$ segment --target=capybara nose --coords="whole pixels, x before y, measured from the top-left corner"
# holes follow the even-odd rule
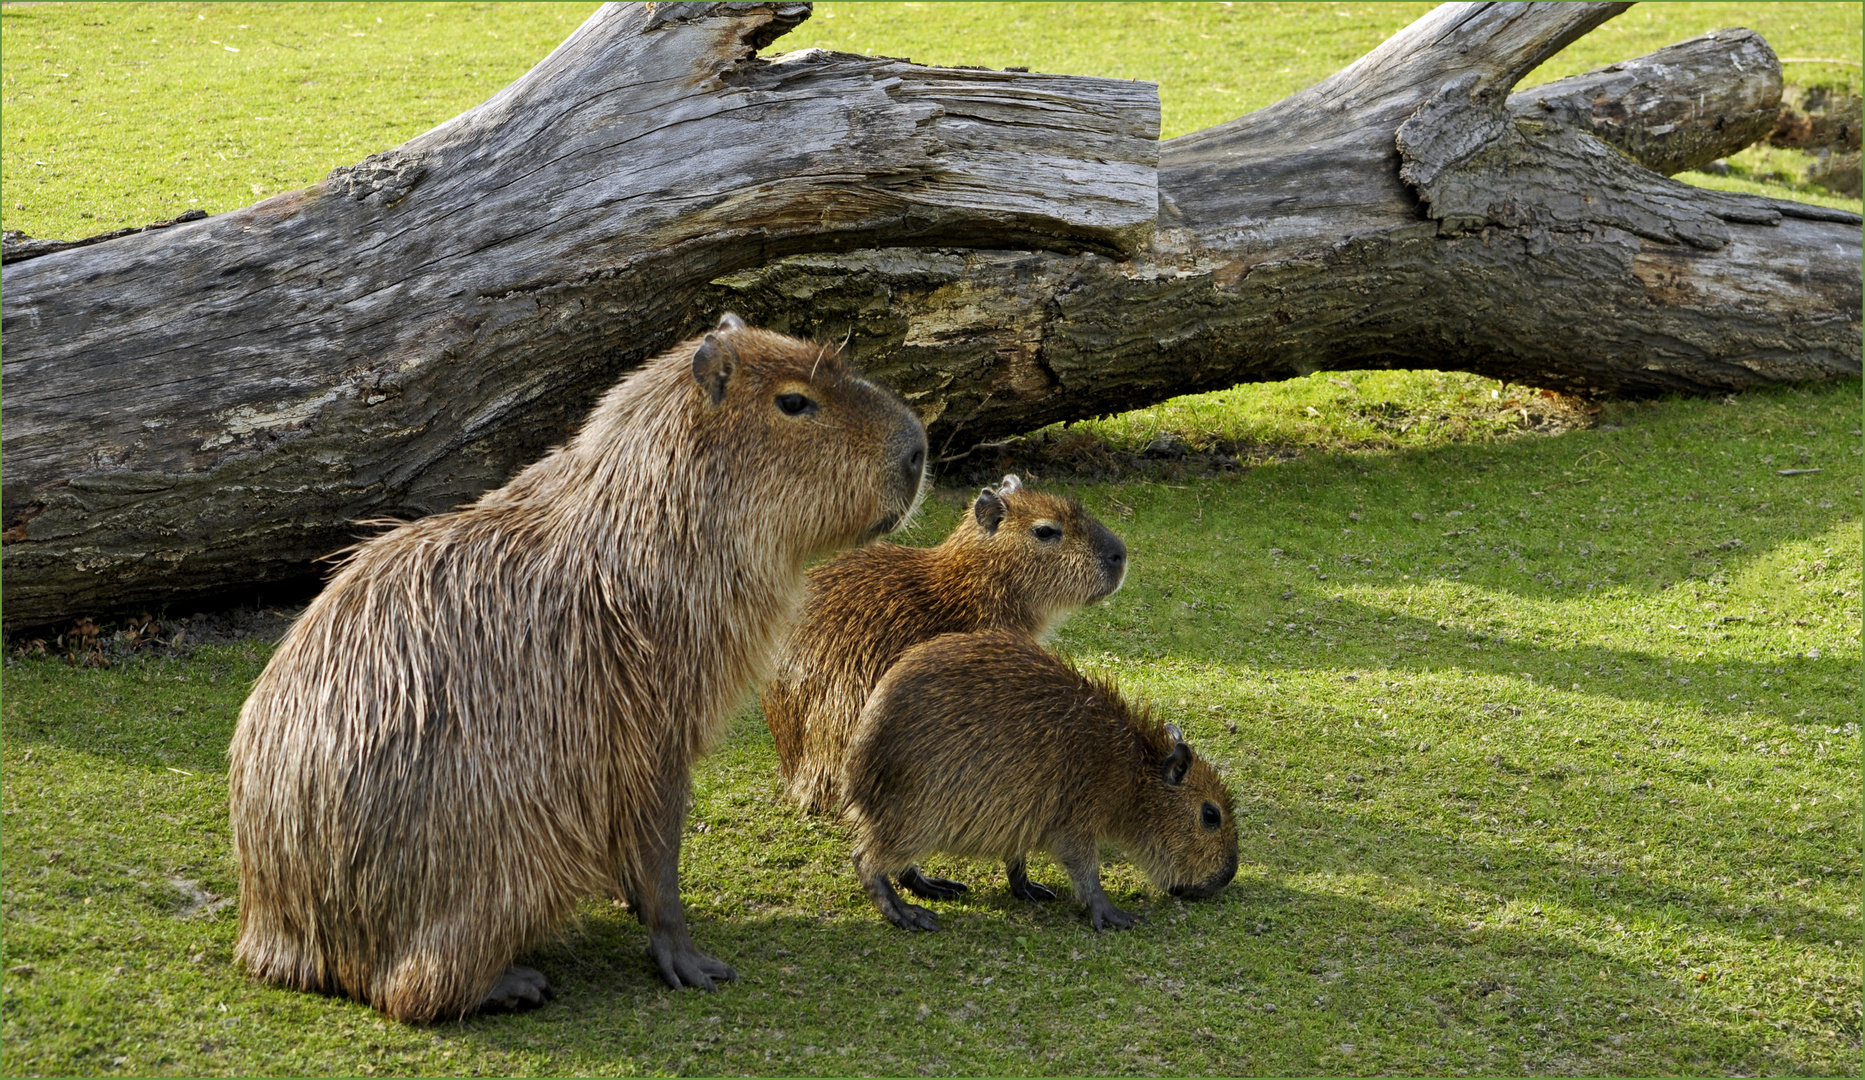
[[[1109,534],[1110,543],[1102,552],[1102,562],[1110,577],[1118,580],[1123,573],[1126,561],[1126,548],[1124,543],[1119,537]]]
[[[1238,866],[1237,854],[1232,852],[1226,865],[1203,881],[1194,884],[1177,886],[1166,890],[1173,896],[1185,899],[1198,899],[1210,896],[1224,888],[1235,876]]]
[[[927,443],[923,428],[916,422],[911,429],[897,438],[896,445],[902,453],[898,461],[898,475],[902,482],[904,497],[910,503],[919,493],[924,476],[927,457]]]
[[[1109,594],[1118,589],[1123,582],[1127,566],[1127,552],[1124,541],[1103,526],[1098,526],[1097,549],[1106,590]]]

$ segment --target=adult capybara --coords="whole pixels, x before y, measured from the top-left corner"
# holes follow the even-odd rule
[[[684,921],[677,872],[691,763],[718,736],[727,713],[762,676],[779,635],[803,601],[805,560],[890,531],[913,512],[923,480],[925,433],[905,404],[848,371],[835,350],[750,327],[728,314],[714,332],[657,357],[610,389],[574,438],[471,506],[408,524],[360,545],[282,641],[244,706],[231,748],[231,815],[242,888],[237,958],[260,978],[293,987],[352,995],[401,1020],[426,1021],[537,1004],[550,992],[539,972],[511,966],[515,956],[560,928],[583,896],[622,894],[647,928],[649,951],[668,985],[710,988],[733,969],[695,948]]]
[[[933,549],[882,543],[846,553],[812,570],[803,618],[784,642],[772,676],[761,689],[763,710],[772,733],[788,797],[812,811],[831,812],[841,801],[841,771],[850,733],[872,687],[906,648],[942,634],[1006,628],[1041,638],[1070,612],[1112,594],[1123,582],[1127,565],[1125,544],[1072,499],[1030,490],[1011,474],[996,488],[984,488],[949,537]]]
[[[1102,890],[1099,869],[1102,844],[1119,846],[1160,889],[1190,899],[1213,894],[1233,879],[1239,850],[1231,795],[1214,768],[1193,753],[1173,725],[1162,725],[1124,699],[1110,682],[1085,676],[1023,634],[1001,631],[941,636],[905,652],[876,686],[854,731],[845,766],[846,811],[857,832],[853,866],[882,915],[905,929],[937,930],[932,912],[901,900],[887,877],[935,852],[1003,859],[1014,896],[1030,901],[1054,899],[1054,892],[1027,879],[1026,853],[1045,850],[1063,864],[1096,929],[1131,927],[1136,918],[1114,906]]]

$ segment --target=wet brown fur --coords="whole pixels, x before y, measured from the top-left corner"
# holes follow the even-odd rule
[[[676,347],[611,388],[573,439],[469,507],[410,523],[360,545],[285,637],[245,703],[230,751],[231,816],[242,891],[237,959],[261,980],[353,997],[409,1022],[456,1018],[480,1006],[515,956],[561,928],[582,896],[623,894],[648,928],[651,953],[670,983],[707,986],[732,972],[691,946],[678,896],[677,862],[692,762],[719,736],[724,718],[765,672],[778,637],[802,603],[805,561],[888,529],[912,513],[922,478],[903,475],[925,448],[919,422],[899,400],[850,374],[834,349],[747,327],[730,316],[712,336]],[[773,404],[785,393],[805,393],[820,409],[799,419]]]
[[[1074,500],[1025,488],[1012,476],[998,489],[985,488],[947,539],[932,549],[883,543],[845,553],[811,571],[804,617],[785,641],[772,677],[762,688],[763,711],[772,733],[788,798],[811,810],[830,813],[841,803],[841,771],[850,734],[870,691],[901,652],[940,634],[1006,629],[1042,639],[1070,612],[1113,593],[1125,577],[1125,545]],[[1062,529],[1062,537],[1045,545],[1032,532],[1045,522]],[[992,499],[1001,507],[1002,519],[993,529],[980,523],[980,511],[991,517]],[[1118,552],[1118,566],[1107,563]]]
[[[1048,851],[1069,870],[1078,900],[1088,905],[1097,927],[1128,925],[1099,889],[1099,858],[1103,843],[1121,848],[1159,888],[1195,897],[1217,891],[1235,874],[1238,848],[1231,794],[1214,768],[1182,745],[1176,730],[1127,702],[1110,681],[1084,675],[1022,634],[993,632],[943,636],[909,649],[877,684],[853,735],[846,763],[846,811],[856,831],[855,866],[877,904],[889,918],[887,877],[935,852],[1003,859],[1016,886],[1028,851]],[[1181,747],[1187,762],[1176,785],[1162,768]],[[1206,803],[1217,807],[1222,821],[1208,828],[1203,819]]]

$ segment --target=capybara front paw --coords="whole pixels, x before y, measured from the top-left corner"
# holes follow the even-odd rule
[[[891,906],[885,913],[888,919],[896,925],[904,929],[916,931],[936,931],[940,929],[939,924],[932,912],[924,907],[903,902],[899,902]]]
[[[968,885],[954,880],[926,876],[916,867],[910,867],[899,875],[898,879],[901,887],[923,899],[941,900],[951,900],[968,891]]]
[[[693,988],[709,992],[716,990],[718,982],[735,980],[738,976],[732,967],[700,951],[689,942],[679,945],[650,942],[650,950],[664,980],[670,988]]]
[[[1098,931],[1130,929],[1141,921],[1143,917],[1126,912],[1110,904],[1103,904],[1094,908],[1091,913],[1093,928]]]
[[[527,1011],[540,1007],[557,995],[542,973],[532,968],[513,965],[505,970],[492,990],[479,1005],[477,1012],[490,1014]]]
[[[1052,901],[1057,898],[1057,894],[1046,886],[1027,879],[1012,881],[1011,890],[1015,897],[1026,902],[1035,903]]]

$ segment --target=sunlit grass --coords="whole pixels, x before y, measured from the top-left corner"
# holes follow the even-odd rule
[[[1351,371],[1327,373],[1172,399],[1159,405],[1073,425],[1124,451],[1142,451],[1161,435],[1173,435],[1198,450],[1214,447],[1395,448],[1433,446],[1455,441],[1483,441],[1523,431],[1525,411],[1539,417],[1568,409],[1534,390],[1464,373],[1429,371]]]

